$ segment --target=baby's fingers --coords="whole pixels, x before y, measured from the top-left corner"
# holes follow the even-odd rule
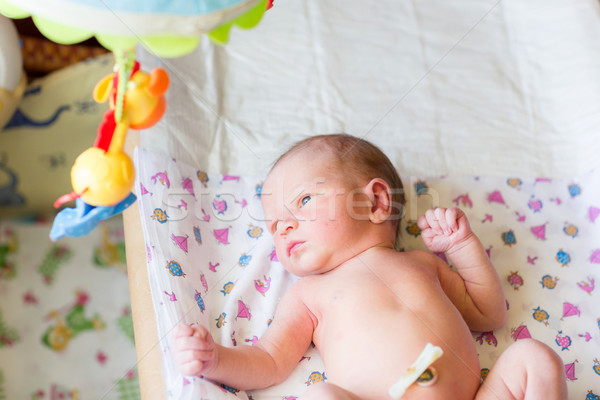
[[[214,347],[214,342],[211,340],[207,340],[201,339],[194,337],[181,337],[173,340],[173,346],[176,351],[203,350],[212,350]]]
[[[417,223],[418,227],[422,230],[431,229],[435,230],[439,230],[439,224],[433,210],[427,210],[424,215],[418,218]]]
[[[431,228],[428,222],[426,217],[423,215],[421,216],[419,216],[417,220],[417,225],[421,231]]]
[[[193,361],[198,360],[202,362],[207,362],[213,360],[214,356],[214,352],[211,350],[207,351],[201,350],[187,350],[183,351],[177,351],[173,352],[175,361],[178,365],[182,365]]]
[[[209,330],[205,327],[201,325],[193,325],[193,331],[194,329],[193,336],[195,337],[202,340],[210,340],[211,336]]]
[[[459,209],[455,208],[450,208],[446,210],[445,215],[445,221],[449,229],[454,232],[458,230],[458,220],[462,213]]]
[[[178,364],[178,367],[180,371],[183,375],[190,376],[197,376],[201,374],[203,365],[201,361],[195,360],[182,364]]]
[[[207,371],[207,363],[198,359],[193,359],[187,362],[177,362],[178,368],[183,375],[190,376],[200,376]]]
[[[443,208],[437,208],[433,210],[434,221],[438,224],[440,230],[446,235],[452,234],[451,233],[451,229],[449,226],[448,216],[447,209]]]
[[[172,334],[173,338],[177,338],[187,336],[191,336],[194,332],[194,330],[189,326],[185,324],[181,323],[180,323],[173,328]]]
[[[196,338],[200,340],[210,340],[210,334],[207,328],[201,325],[194,324],[190,325],[183,324],[179,324],[173,329],[172,338],[176,339],[184,337],[192,337]]]

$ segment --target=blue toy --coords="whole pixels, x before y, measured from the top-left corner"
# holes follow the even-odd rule
[[[78,237],[86,235],[94,229],[100,221],[107,219],[122,212],[136,201],[136,197],[132,192],[125,199],[113,206],[92,206],[86,203],[80,198],[76,199],[76,208],[66,208],[60,211],[55,218],[50,234],[51,240],[55,241],[65,236],[69,236]]]

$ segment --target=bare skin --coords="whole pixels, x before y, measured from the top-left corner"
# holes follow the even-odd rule
[[[391,205],[390,187],[379,178],[361,182],[359,190],[329,167],[326,155],[317,156],[303,152],[287,158],[275,167],[263,185],[263,204],[268,227],[273,235],[279,260],[290,272],[302,277],[286,293],[278,306],[273,323],[254,346],[223,347],[215,343],[205,327],[179,325],[174,333],[175,360],[184,374],[205,377],[241,389],[263,388],[281,382],[289,375],[309,346],[314,343],[322,356],[327,372],[327,383],[310,388],[303,398],[372,399],[389,399],[388,388],[397,382],[428,342],[442,348],[445,354],[433,364],[439,375],[437,382],[429,387],[411,385],[402,399],[460,399],[529,398],[566,399],[565,380],[555,379],[545,397],[538,397],[542,392],[535,385],[549,387],[547,381],[533,383],[535,359],[552,359],[552,351],[534,342],[520,346],[522,351],[528,346],[537,350],[532,356],[513,357],[521,369],[501,358],[480,391],[480,368],[474,343],[470,330],[485,331],[497,329],[504,324],[506,317],[505,299],[500,281],[479,240],[473,233],[463,212],[455,208],[430,210],[417,221],[426,245],[432,252],[446,252],[456,270],[452,269],[437,257],[422,251],[398,252],[393,249],[395,226],[389,221]],[[561,370],[559,362],[550,369]],[[526,386],[529,392],[519,390]]]

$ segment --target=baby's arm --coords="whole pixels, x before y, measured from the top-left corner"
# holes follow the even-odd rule
[[[427,247],[434,252],[445,252],[458,272],[459,276],[446,266],[438,268],[442,286],[450,298],[457,307],[472,330],[485,331],[496,329],[503,325],[506,319],[506,304],[504,294],[500,280],[483,247],[476,235],[472,232],[465,214],[457,208],[428,210],[418,221],[422,237]]]
[[[197,376],[202,375],[207,378],[242,390],[246,390],[269,387],[282,381],[289,375],[311,343],[314,326],[311,314],[298,295],[298,291],[294,284],[284,296],[279,304],[273,321],[261,339],[253,346],[244,345],[230,348],[214,343],[212,337],[205,327],[180,325],[175,328],[173,338],[174,359],[180,370],[184,375]]]

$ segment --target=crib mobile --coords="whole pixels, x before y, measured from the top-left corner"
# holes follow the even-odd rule
[[[149,74],[140,70],[139,63],[134,60],[133,51],[125,54],[115,53],[116,63],[116,72],[105,77],[94,88],[93,97],[96,102],[102,103],[109,99],[109,108],[100,124],[94,145],[78,156],[71,170],[71,177],[73,192],[62,196],[54,203],[55,209],[67,201],[76,200],[76,209],[66,208],[60,211],[55,219],[50,236],[54,240],[66,235],[75,236],[85,235],[95,227],[99,221],[120,213],[135,201],[136,197],[131,191],[135,177],[133,162],[123,150],[128,129],[144,129],[152,126],[161,119],[166,109],[166,101],[164,95],[169,85],[169,77],[165,70],[157,67]]]
[[[166,109],[165,93],[169,85],[169,77],[165,69],[157,68],[148,73],[142,70],[135,58],[135,46],[139,43],[158,57],[178,57],[189,53],[197,47],[202,33],[206,33],[215,44],[227,44],[232,25],[247,29],[257,25],[266,10],[272,7],[274,0],[205,0],[194,2],[166,2],[158,0],[148,0],[141,3],[136,0],[108,0],[95,4],[81,0],[0,0],[0,13],[10,18],[23,18],[31,16],[39,30],[50,40],[63,44],[73,44],[95,36],[99,43],[114,53],[115,61],[114,73],[103,78],[94,88],[93,99],[99,103],[109,102],[109,110],[105,113],[93,145],[78,156],[71,170],[72,192],[61,196],[54,204],[55,208],[74,200],[76,208],[65,208],[56,215],[50,234],[52,241],[67,236],[79,237],[85,235],[95,228],[99,222],[120,213],[136,201],[136,196],[131,192],[135,177],[133,162],[123,150],[128,129],[148,129],[161,119]]]

